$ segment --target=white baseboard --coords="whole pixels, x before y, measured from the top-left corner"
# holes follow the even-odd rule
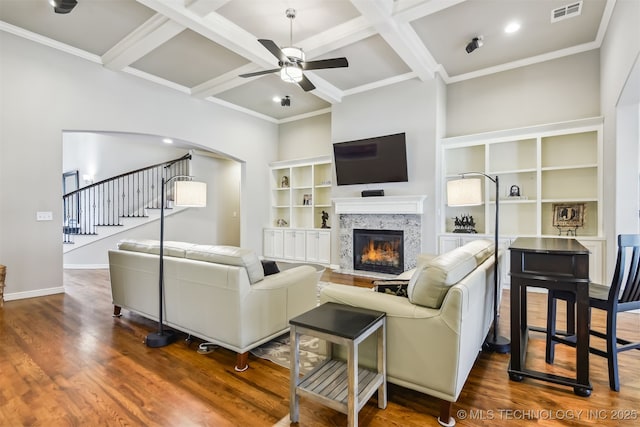
[[[108,269],[110,265],[106,264],[64,264],[63,267],[65,269]]]
[[[26,299],[31,298],[51,295],[65,293],[64,287],[53,287],[55,288],[37,289],[39,290],[21,292],[7,293],[4,294],[4,301],[8,301]]]

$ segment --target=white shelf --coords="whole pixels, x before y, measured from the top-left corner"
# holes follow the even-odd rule
[[[553,227],[553,204],[585,203],[585,226],[578,228],[576,237],[583,243],[587,240],[591,253],[590,273],[592,280],[599,281],[602,277],[602,255],[605,242],[603,227],[603,165],[602,117],[588,119],[441,139],[439,143],[440,164],[442,164],[440,189],[440,250],[451,248],[484,235],[492,235],[495,225],[495,184],[488,179],[483,179],[483,205],[467,207],[450,207],[446,205],[446,181],[459,177],[460,172],[481,172],[493,177],[500,176],[500,238],[509,240],[519,236],[539,237],[546,236],[558,237],[557,228]],[[455,218],[463,215],[473,215],[478,235],[462,235],[453,233]],[[521,195],[528,198],[510,200],[507,196],[512,185],[518,185]]]

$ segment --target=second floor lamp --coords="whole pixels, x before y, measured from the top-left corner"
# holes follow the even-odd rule
[[[484,176],[495,184],[495,219],[494,242],[494,293],[493,316],[493,333],[487,337],[485,344],[490,351],[501,353],[509,353],[510,349],[510,341],[506,338],[499,335],[498,330],[498,296],[500,291],[499,276],[498,254],[499,218],[499,179],[497,175],[493,177],[481,172],[470,172],[461,174],[461,179],[452,180],[447,182],[447,205],[452,207],[471,206],[482,205],[482,187],[480,178],[475,178],[467,179],[466,176]]]

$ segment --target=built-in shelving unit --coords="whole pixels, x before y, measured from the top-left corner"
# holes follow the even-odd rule
[[[500,239],[506,246],[517,236],[559,236],[560,230],[553,225],[554,204],[585,204],[584,225],[575,230],[576,237],[592,251],[592,280],[602,280],[602,257],[604,241],[602,214],[602,118],[592,118],[569,122],[446,138],[440,141],[440,152],[442,164],[442,207],[440,248],[447,248],[477,237],[454,234],[454,219],[463,215],[471,215],[475,221],[478,234],[484,237],[493,236],[495,225],[495,185],[487,179],[482,179],[485,204],[471,207],[450,207],[446,205],[446,182],[466,172],[481,172],[491,176],[499,176],[500,186]],[[518,186],[520,197],[510,197],[511,186]],[[567,236],[566,228],[561,235]]]
[[[270,164],[271,194],[271,225],[264,230],[264,253],[266,257],[299,261],[311,261],[329,264],[330,260],[329,256],[331,235],[329,229],[321,229],[323,211],[329,213],[331,208],[332,162],[330,155],[314,158],[276,162]]]

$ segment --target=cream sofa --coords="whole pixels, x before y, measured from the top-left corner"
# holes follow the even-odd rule
[[[440,398],[442,402],[438,421],[443,425],[452,425],[456,422],[451,416],[452,403],[457,400],[492,324],[494,283],[493,278],[494,244],[487,240],[478,240],[436,257],[419,257],[417,268],[400,276],[410,279],[407,291],[408,297],[386,294],[366,288],[333,284],[323,287],[320,298],[321,303],[334,302],[386,312],[387,338],[387,378],[389,382]],[[374,340],[361,343],[360,360],[373,366],[375,359]]]
[[[286,332],[289,328],[289,319],[309,310],[317,305],[317,291],[318,275],[314,267],[303,265],[265,276],[261,262],[252,251],[235,247],[199,245],[181,242],[164,242],[165,307],[163,317],[168,326],[237,352],[236,371],[246,370],[249,350]],[[109,264],[114,314],[119,315],[122,307],[153,320],[158,320],[158,300],[159,242],[151,240],[125,240],[120,242],[117,250],[109,250]]]

